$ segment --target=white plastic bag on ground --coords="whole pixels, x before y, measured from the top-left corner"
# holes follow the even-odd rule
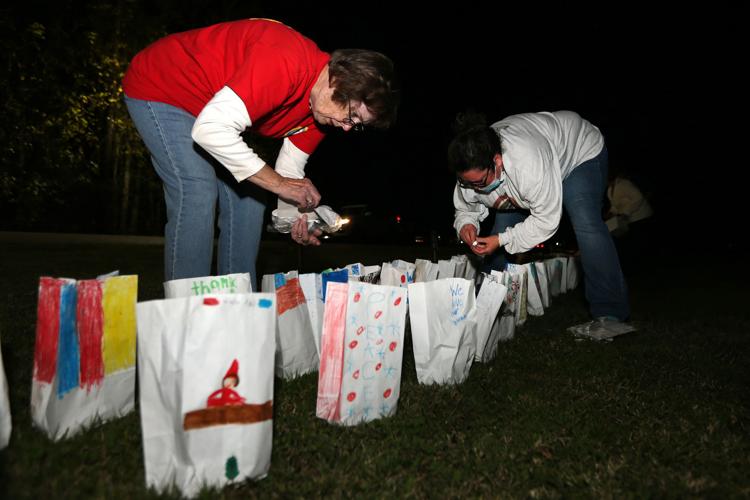
[[[207,294],[242,293],[253,292],[249,273],[236,273],[219,276],[212,276],[189,278],[167,281],[163,283],[165,295],[165,298],[173,298],[206,295]]]
[[[423,384],[455,384],[462,383],[468,375],[477,350],[476,323],[476,302],[473,282],[462,278],[448,278],[424,283],[416,283],[409,285],[409,311],[413,348],[418,381]]]
[[[321,342],[322,350],[317,393],[316,416],[328,421],[345,425],[354,425],[395,414],[400,391],[406,309],[406,289],[398,287],[373,285],[365,283],[331,283],[328,288],[322,337]]]
[[[491,361],[496,355],[500,332],[500,321],[499,312],[504,300],[507,289],[495,276],[485,275],[476,298],[477,344],[476,361],[485,363]]]
[[[203,486],[218,487],[264,477],[269,469],[271,460],[276,307],[274,294],[255,293],[218,295],[143,302],[137,305],[140,409],[147,486],[163,493],[175,485],[184,496],[194,497]]]
[[[124,416],[134,408],[135,372],[135,309],[137,298],[137,276],[121,276],[107,275],[101,279],[76,281],[71,279],[40,277],[31,401],[31,414],[34,424],[54,440],[74,435],[93,423]]]

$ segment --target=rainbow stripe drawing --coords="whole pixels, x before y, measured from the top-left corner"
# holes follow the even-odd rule
[[[124,415],[131,411],[134,403],[136,338],[135,306],[137,299],[137,275],[119,276],[111,274],[94,279],[78,281],[66,278],[40,277],[39,288],[31,406],[32,419],[35,425],[44,431],[54,440],[72,436],[96,420],[106,420]]]

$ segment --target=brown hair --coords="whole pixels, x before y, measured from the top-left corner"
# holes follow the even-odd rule
[[[329,84],[334,90],[331,100],[345,106],[349,100],[362,102],[374,116],[373,120],[367,124],[379,128],[387,128],[395,122],[398,105],[398,93],[393,63],[389,58],[378,52],[359,49],[340,49],[333,52],[329,64]]]

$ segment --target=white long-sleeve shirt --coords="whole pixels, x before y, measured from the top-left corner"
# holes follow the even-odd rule
[[[230,87],[224,87],[209,101],[197,117],[192,130],[192,138],[230,171],[239,183],[256,173],[266,164],[244,141],[241,135],[252,123],[245,104]],[[309,155],[298,148],[286,137],[283,141],[282,146],[276,161],[275,169],[279,175],[297,179],[304,178],[304,169]]]
[[[454,227],[458,233],[465,224],[473,224],[479,231],[479,223],[489,215],[489,208],[498,209],[516,207],[529,210],[530,214],[525,220],[499,234],[500,242],[509,253],[517,253],[526,251],[551,237],[558,228],[562,213],[562,182],[577,166],[599,154],[604,147],[604,139],[598,128],[573,111],[559,111],[512,115],[490,126],[500,136],[503,162],[500,187],[488,194],[479,193],[471,189],[461,188],[457,182],[454,192],[455,220]]]

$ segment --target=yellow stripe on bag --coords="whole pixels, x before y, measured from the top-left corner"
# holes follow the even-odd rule
[[[105,376],[117,371],[134,366],[136,350],[136,330],[135,307],[137,299],[137,275],[108,278],[104,283],[102,303],[103,307],[104,320],[103,347],[102,346]]]

